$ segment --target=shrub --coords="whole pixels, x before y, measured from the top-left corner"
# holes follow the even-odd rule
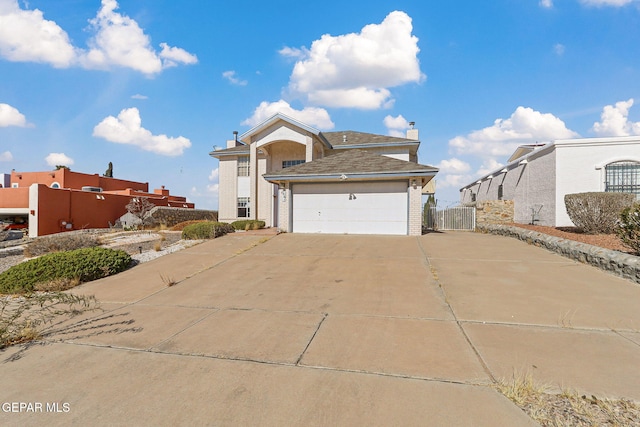
[[[210,222],[206,220],[190,220],[188,221],[184,221],[175,225],[171,227],[171,231],[183,231],[184,228],[189,225],[206,222]]]
[[[618,236],[624,245],[635,252],[635,254],[640,254],[640,204],[635,204],[631,207],[628,207],[622,210],[616,231]]]
[[[232,222],[231,225],[235,230],[253,230],[260,229],[265,227],[265,222],[258,220],[237,220],[239,221]]]
[[[228,233],[233,233],[235,230],[230,224],[210,221],[206,221],[204,222],[200,222],[186,226],[182,232],[182,238],[185,239],[197,240],[206,239],[210,239],[222,236]]]
[[[38,256],[53,252],[68,251],[77,249],[95,247],[99,245],[99,240],[97,236],[85,233],[63,233],[59,234],[47,236],[38,238],[27,245],[24,251],[25,256],[30,257]]]
[[[618,193],[593,192],[587,193],[566,194],[564,198],[567,212],[573,224],[587,234],[597,234],[601,233],[610,234],[615,233],[616,229],[616,224],[623,209],[632,205],[635,199],[634,194]]]
[[[121,250],[116,250],[99,247],[93,248],[86,248],[63,252],[56,252],[39,257],[14,266],[0,274],[0,293],[21,293],[33,291],[36,286],[61,279],[67,279],[79,283],[86,282],[118,273],[129,267],[132,258],[125,252]]]

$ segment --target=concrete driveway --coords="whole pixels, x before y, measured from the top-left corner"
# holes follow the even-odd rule
[[[537,381],[601,396],[640,399],[640,286],[510,238],[469,233],[436,233],[418,237],[302,235],[284,234],[269,239],[236,233],[146,263],[124,273],[76,288],[75,292],[96,295],[104,310],[61,321],[48,328],[45,341],[10,348],[0,353],[0,402],[59,403],[59,412],[0,412],[0,425],[341,425],[454,425],[458,426],[535,425],[523,412],[491,387],[496,379],[529,372]]]

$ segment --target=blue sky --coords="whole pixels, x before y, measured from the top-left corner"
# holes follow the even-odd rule
[[[255,2],[140,0],[0,0],[0,172],[48,170],[63,163],[80,172],[103,174],[110,160],[114,164],[114,177],[149,182],[152,189],[164,185],[205,209],[217,208],[217,161],[207,155],[215,145],[223,147],[235,129],[241,133],[278,110],[324,131],[352,130],[393,135],[404,133],[412,120],[421,133],[420,163],[441,167],[437,178],[439,207],[457,203],[460,187],[504,163],[517,145],[563,138],[640,134],[640,7],[639,0],[604,0],[386,1],[351,2],[328,0],[318,3],[280,1]]]

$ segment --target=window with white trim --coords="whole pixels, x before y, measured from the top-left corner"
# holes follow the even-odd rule
[[[305,163],[305,160],[286,160],[282,161],[282,169],[283,169]]]
[[[640,163],[631,161],[622,161],[611,163],[605,166],[605,192],[612,192],[631,193],[636,195],[636,198],[640,198]]]
[[[237,161],[238,171],[238,176],[249,176],[249,157],[247,156],[240,156],[242,157],[238,157]]]
[[[250,216],[250,203],[249,205],[250,198],[248,197],[239,197],[237,200],[237,217],[240,218],[249,218]]]

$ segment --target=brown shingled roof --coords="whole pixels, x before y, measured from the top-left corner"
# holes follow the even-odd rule
[[[265,178],[278,177],[297,177],[313,175],[369,174],[389,174],[406,173],[410,175],[414,173],[422,175],[427,172],[437,173],[438,169],[434,167],[397,159],[358,149],[353,149],[328,156],[323,158],[270,173],[264,175]]]

